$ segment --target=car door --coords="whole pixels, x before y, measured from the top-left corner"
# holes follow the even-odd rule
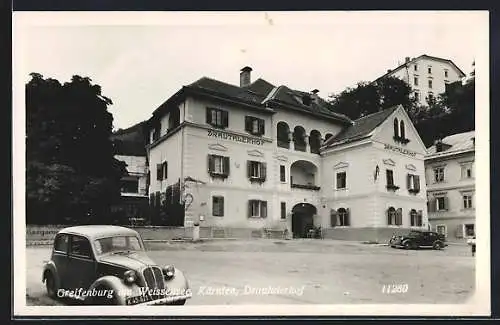
[[[67,267],[68,279],[70,279],[70,287],[67,289],[83,290],[87,290],[96,278],[96,266],[97,266],[91,246],[91,244],[86,237],[77,235],[71,235],[70,240],[69,255]]]
[[[67,273],[68,256],[69,242],[69,235],[65,234],[58,234],[54,240],[54,244],[52,256],[52,260],[55,264],[58,278],[59,278],[59,284],[60,288],[66,288],[68,274]]]
[[[424,235],[422,246],[432,246],[433,238],[432,233],[428,232],[425,232]]]

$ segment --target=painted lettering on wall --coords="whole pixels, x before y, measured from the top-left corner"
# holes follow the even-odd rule
[[[389,150],[390,150],[401,153],[402,154],[408,155],[412,157],[415,157],[417,153],[409,150],[394,146],[389,144],[385,144],[384,149]]]
[[[208,136],[211,137],[227,140],[230,140],[238,142],[251,144],[256,145],[263,145],[264,141],[261,139],[244,136],[240,135],[236,135],[217,130],[208,130]]]

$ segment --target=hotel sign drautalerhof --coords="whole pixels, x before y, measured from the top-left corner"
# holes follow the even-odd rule
[[[208,137],[210,137],[227,140],[231,140],[237,142],[246,143],[256,145],[262,145],[264,144],[264,140],[258,138],[245,136],[246,135],[240,135],[228,133],[223,131],[215,130],[208,130]]]

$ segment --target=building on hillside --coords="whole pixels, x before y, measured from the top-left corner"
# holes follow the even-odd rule
[[[141,122],[129,128],[114,132],[111,139],[115,148],[115,159],[125,162],[127,173],[121,180],[121,202],[112,207],[112,212],[117,215],[118,220],[122,224],[142,224],[148,222],[149,212],[148,196],[149,184],[149,177],[147,157],[145,146],[146,146],[144,132],[145,123]]]
[[[475,235],[475,131],[468,132],[451,135],[437,141],[433,146],[429,147],[425,160],[429,221],[433,229],[447,236],[449,241],[462,240]]]
[[[166,202],[182,205],[177,211],[185,212],[182,225],[190,228],[195,222],[211,232],[207,235],[229,237],[256,236],[267,230],[288,230],[295,237],[304,237],[312,227],[321,227],[326,238],[386,241],[393,233],[412,228],[427,228],[426,186],[423,180],[425,147],[403,108],[395,107],[352,121],[345,116],[331,111],[316,89],[310,92],[298,91],[283,85],[276,86],[262,79],[251,82],[251,67],[241,69],[239,86],[204,77],[181,89],[155,110],[148,123],[150,130],[147,149],[151,172],[150,203],[154,207]]]
[[[445,92],[447,85],[457,82],[461,82],[466,76],[464,72],[450,60],[424,54],[414,58],[406,57],[403,63],[399,64],[395,69],[389,69],[385,74],[376,80],[390,76],[399,78],[406,82],[412,88],[413,95],[421,105],[428,105],[428,100],[433,98]]]

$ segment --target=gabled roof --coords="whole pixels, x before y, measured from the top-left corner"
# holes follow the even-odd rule
[[[436,145],[430,146],[427,150],[427,155],[437,156],[441,154],[445,154],[462,151],[469,150],[474,150],[475,147],[474,142],[472,139],[475,138],[475,131],[466,132],[450,135],[442,139],[441,142],[449,146],[446,150],[440,152],[436,152]]]
[[[376,79],[375,81],[379,80],[385,77],[390,75],[406,66],[407,65],[412,63],[420,59],[428,59],[447,63],[451,65],[452,67],[456,69],[462,78],[466,76],[464,72],[452,61],[448,59],[441,58],[428,55],[424,54],[414,58],[408,62],[406,62],[391,70],[382,76]]]
[[[351,126],[346,128],[336,135],[336,136],[329,138],[323,146],[325,148],[332,147],[337,145],[356,141],[364,139],[369,137],[372,131],[384,122],[400,105],[394,106],[375,113],[373,113],[357,119],[354,122]]]
[[[342,114],[336,113],[329,109],[329,103],[318,97],[316,102],[312,101],[310,105],[304,105],[301,100],[303,95],[311,95],[301,91],[293,90],[285,86],[281,86],[277,87],[263,79],[259,78],[248,86],[241,87],[223,82],[207,77],[203,77],[187,86],[185,86],[153,112],[153,116],[162,115],[167,108],[169,102],[174,102],[181,99],[188,93],[209,96],[221,100],[226,100],[235,103],[249,105],[253,108],[268,113],[275,113],[272,103],[288,109],[299,111],[320,117],[337,120],[344,124],[350,124],[352,121],[346,116]]]

